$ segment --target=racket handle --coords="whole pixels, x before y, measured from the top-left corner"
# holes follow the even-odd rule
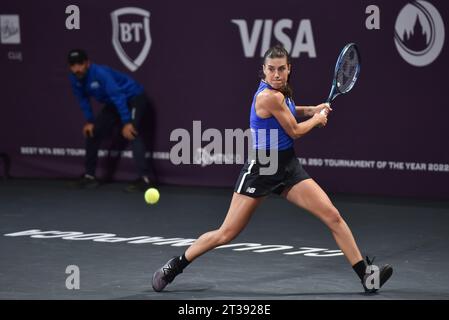
[[[322,109],[324,110],[321,110],[320,114],[327,115],[326,113],[326,109]],[[330,107],[330,102],[325,103]]]

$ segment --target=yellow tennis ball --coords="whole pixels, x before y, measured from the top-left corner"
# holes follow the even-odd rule
[[[158,190],[154,188],[149,188],[145,193],[145,201],[149,204],[155,204],[159,201],[160,195]]]

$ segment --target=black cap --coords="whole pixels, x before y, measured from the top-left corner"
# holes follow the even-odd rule
[[[70,51],[68,55],[68,61],[69,65],[78,64],[82,63],[88,60],[88,58],[87,54],[84,50],[78,49],[74,49]]]

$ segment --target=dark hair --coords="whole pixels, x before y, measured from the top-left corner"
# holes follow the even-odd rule
[[[267,58],[273,59],[276,58],[284,58],[284,56],[287,60],[287,64],[291,65],[291,60],[290,56],[288,52],[281,44],[278,44],[268,49],[264,54],[262,64],[265,65],[265,62]],[[279,90],[281,92],[287,97],[292,97],[293,93],[293,91],[289,84],[290,77],[289,73],[285,87]],[[261,74],[261,78],[265,80],[265,76],[262,70]]]
[[[84,50],[80,49],[74,49],[70,50],[67,57],[67,61],[69,65],[79,64],[83,63],[88,60],[88,56],[86,52]]]

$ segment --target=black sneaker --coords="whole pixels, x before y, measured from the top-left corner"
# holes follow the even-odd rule
[[[142,177],[134,181],[125,188],[125,191],[128,192],[132,193],[133,192],[143,192],[147,190],[148,188],[152,187],[152,184],[148,177]]]
[[[387,264],[379,268],[379,288],[368,288],[366,284],[367,284],[367,278],[371,275],[370,273],[366,273],[363,279],[362,284],[366,293],[374,293],[378,291],[385,283],[391,276],[393,273],[393,269],[391,265]],[[374,261],[375,257],[371,260],[367,257],[366,256],[366,260],[368,265],[372,265]]]
[[[93,176],[85,174],[78,180],[69,184],[71,187],[81,189],[90,189],[97,188],[100,184],[98,180]]]
[[[168,284],[172,282],[177,275],[183,272],[179,265],[176,261],[180,257],[174,257],[168,261],[163,267],[156,271],[153,275],[152,282],[152,286],[154,291],[159,292],[163,290]]]

